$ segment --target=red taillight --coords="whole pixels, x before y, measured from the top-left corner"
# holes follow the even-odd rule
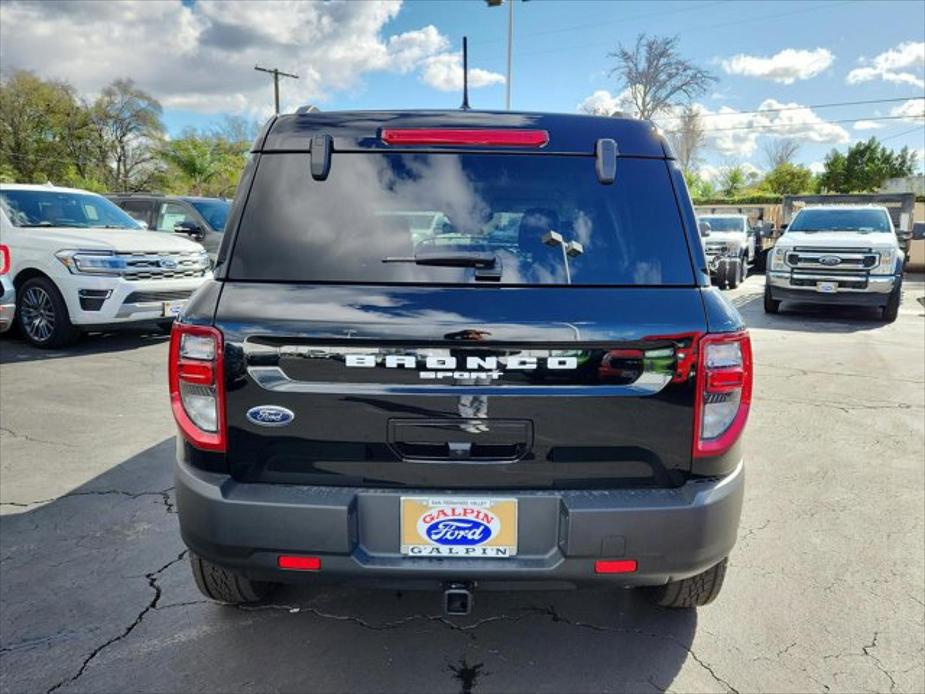
[[[697,458],[720,455],[728,450],[735,444],[744,429],[749,412],[752,390],[753,369],[751,345],[748,333],[744,332],[706,335],[699,340],[698,351],[693,456]]]
[[[595,561],[595,573],[602,574],[608,574],[631,573],[637,571],[637,560],[625,559],[623,560],[599,560]]]
[[[206,450],[224,452],[226,448],[226,426],[224,406],[223,347],[222,334],[213,327],[189,325],[174,323],[169,354],[169,384],[171,403],[174,416],[183,436],[195,447]]]
[[[318,571],[321,567],[321,562],[320,557],[291,555],[280,555],[278,558],[278,567],[283,569],[309,571]]]
[[[382,130],[381,137],[382,141],[390,145],[461,145],[523,147],[544,147],[549,141],[548,131],[543,130],[503,129],[454,129],[432,128],[399,129],[387,128]]]
[[[0,244],[0,275],[6,274],[10,271],[11,265],[11,257],[9,247],[4,244]]]

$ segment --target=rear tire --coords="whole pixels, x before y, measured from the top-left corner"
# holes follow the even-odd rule
[[[76,342],[80,335],[80,330],[71,323],[66,304],[60,292],[52,281],[46,277],[40,276],[28,280],[17,288],[17,300],[16,317],[22,336],[35,347],[46,349],[66,347]]]
[[[731,289],[736,289],[739,285],[742,279],[744,264],[740,257],[732,260],[727,264],[728,287]]]
[[[892,323],[897,319],[901,301],[902,285],[901,280],[890,294],[888,302],[882,309],[882,317],[885,322]]]
[[[771,314],[776,314],[779,312],[781,301],[773,299],[771,293],[770,286],[766,284],[764,292],[764,312]]]
[[[212,563],[191,552],[189,554],[192,573],[197,586],[202,594],[208,598],[226,604],[235,605],[259,602],[267,597],[276,587],[275,583],[251,580],[238,573]]]
[[[728,558],[724,558],[721,562],[700,574],[683,580],[670,582],[665,585],[647,589],[649,599],[655,604],[662,607],[677,609],[704,606],[712,602],[718,595],[722,587],[726,571]]]

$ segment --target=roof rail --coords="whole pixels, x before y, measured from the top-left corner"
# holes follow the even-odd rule
[[[106,195],[121,196],[132,197],[136,196],[143,197],[166,197],[166,193],[156,192],[135,191],[129,192],[124,191],[122,192],[117,192],[109,193]]]

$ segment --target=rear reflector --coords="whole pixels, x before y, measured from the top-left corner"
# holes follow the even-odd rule
[[[321,561],[319,557],[288,555],[280,555],[278,558],[278,567],[284,569],[292,570],[317,571],[321,569]]]
[[[637,571],[637,560],[601,560],[595,561],[595,573],[602,574],[608,574],[631,573]]]
[[[462,145],[524,147],[544,147],[549,141],[548,132],[544,130],[500,129],[382,129],[381,140],[390,145]]]
[[[0,244],[0,275],[8,273],[11,266],[11,259],[9,247],[6,245]]]

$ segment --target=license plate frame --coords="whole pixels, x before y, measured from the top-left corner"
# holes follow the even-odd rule
[[[400,553],[405,557],[479,559],[491,558],[500,559],[516,557],[518,549],[518,499],[511,497],[469,497],[440,495],[436,496],[403,496],[400,500]]]
[[[184,299],[182,300],[164,301],[162,305],[162,312],[164,317],[178,318],[189,301]]]
[[[838,283],[835,281],[822,281],[816,283],[816,290],[818,293],[829,294],[833,294],[837,293],[838,289]]]

